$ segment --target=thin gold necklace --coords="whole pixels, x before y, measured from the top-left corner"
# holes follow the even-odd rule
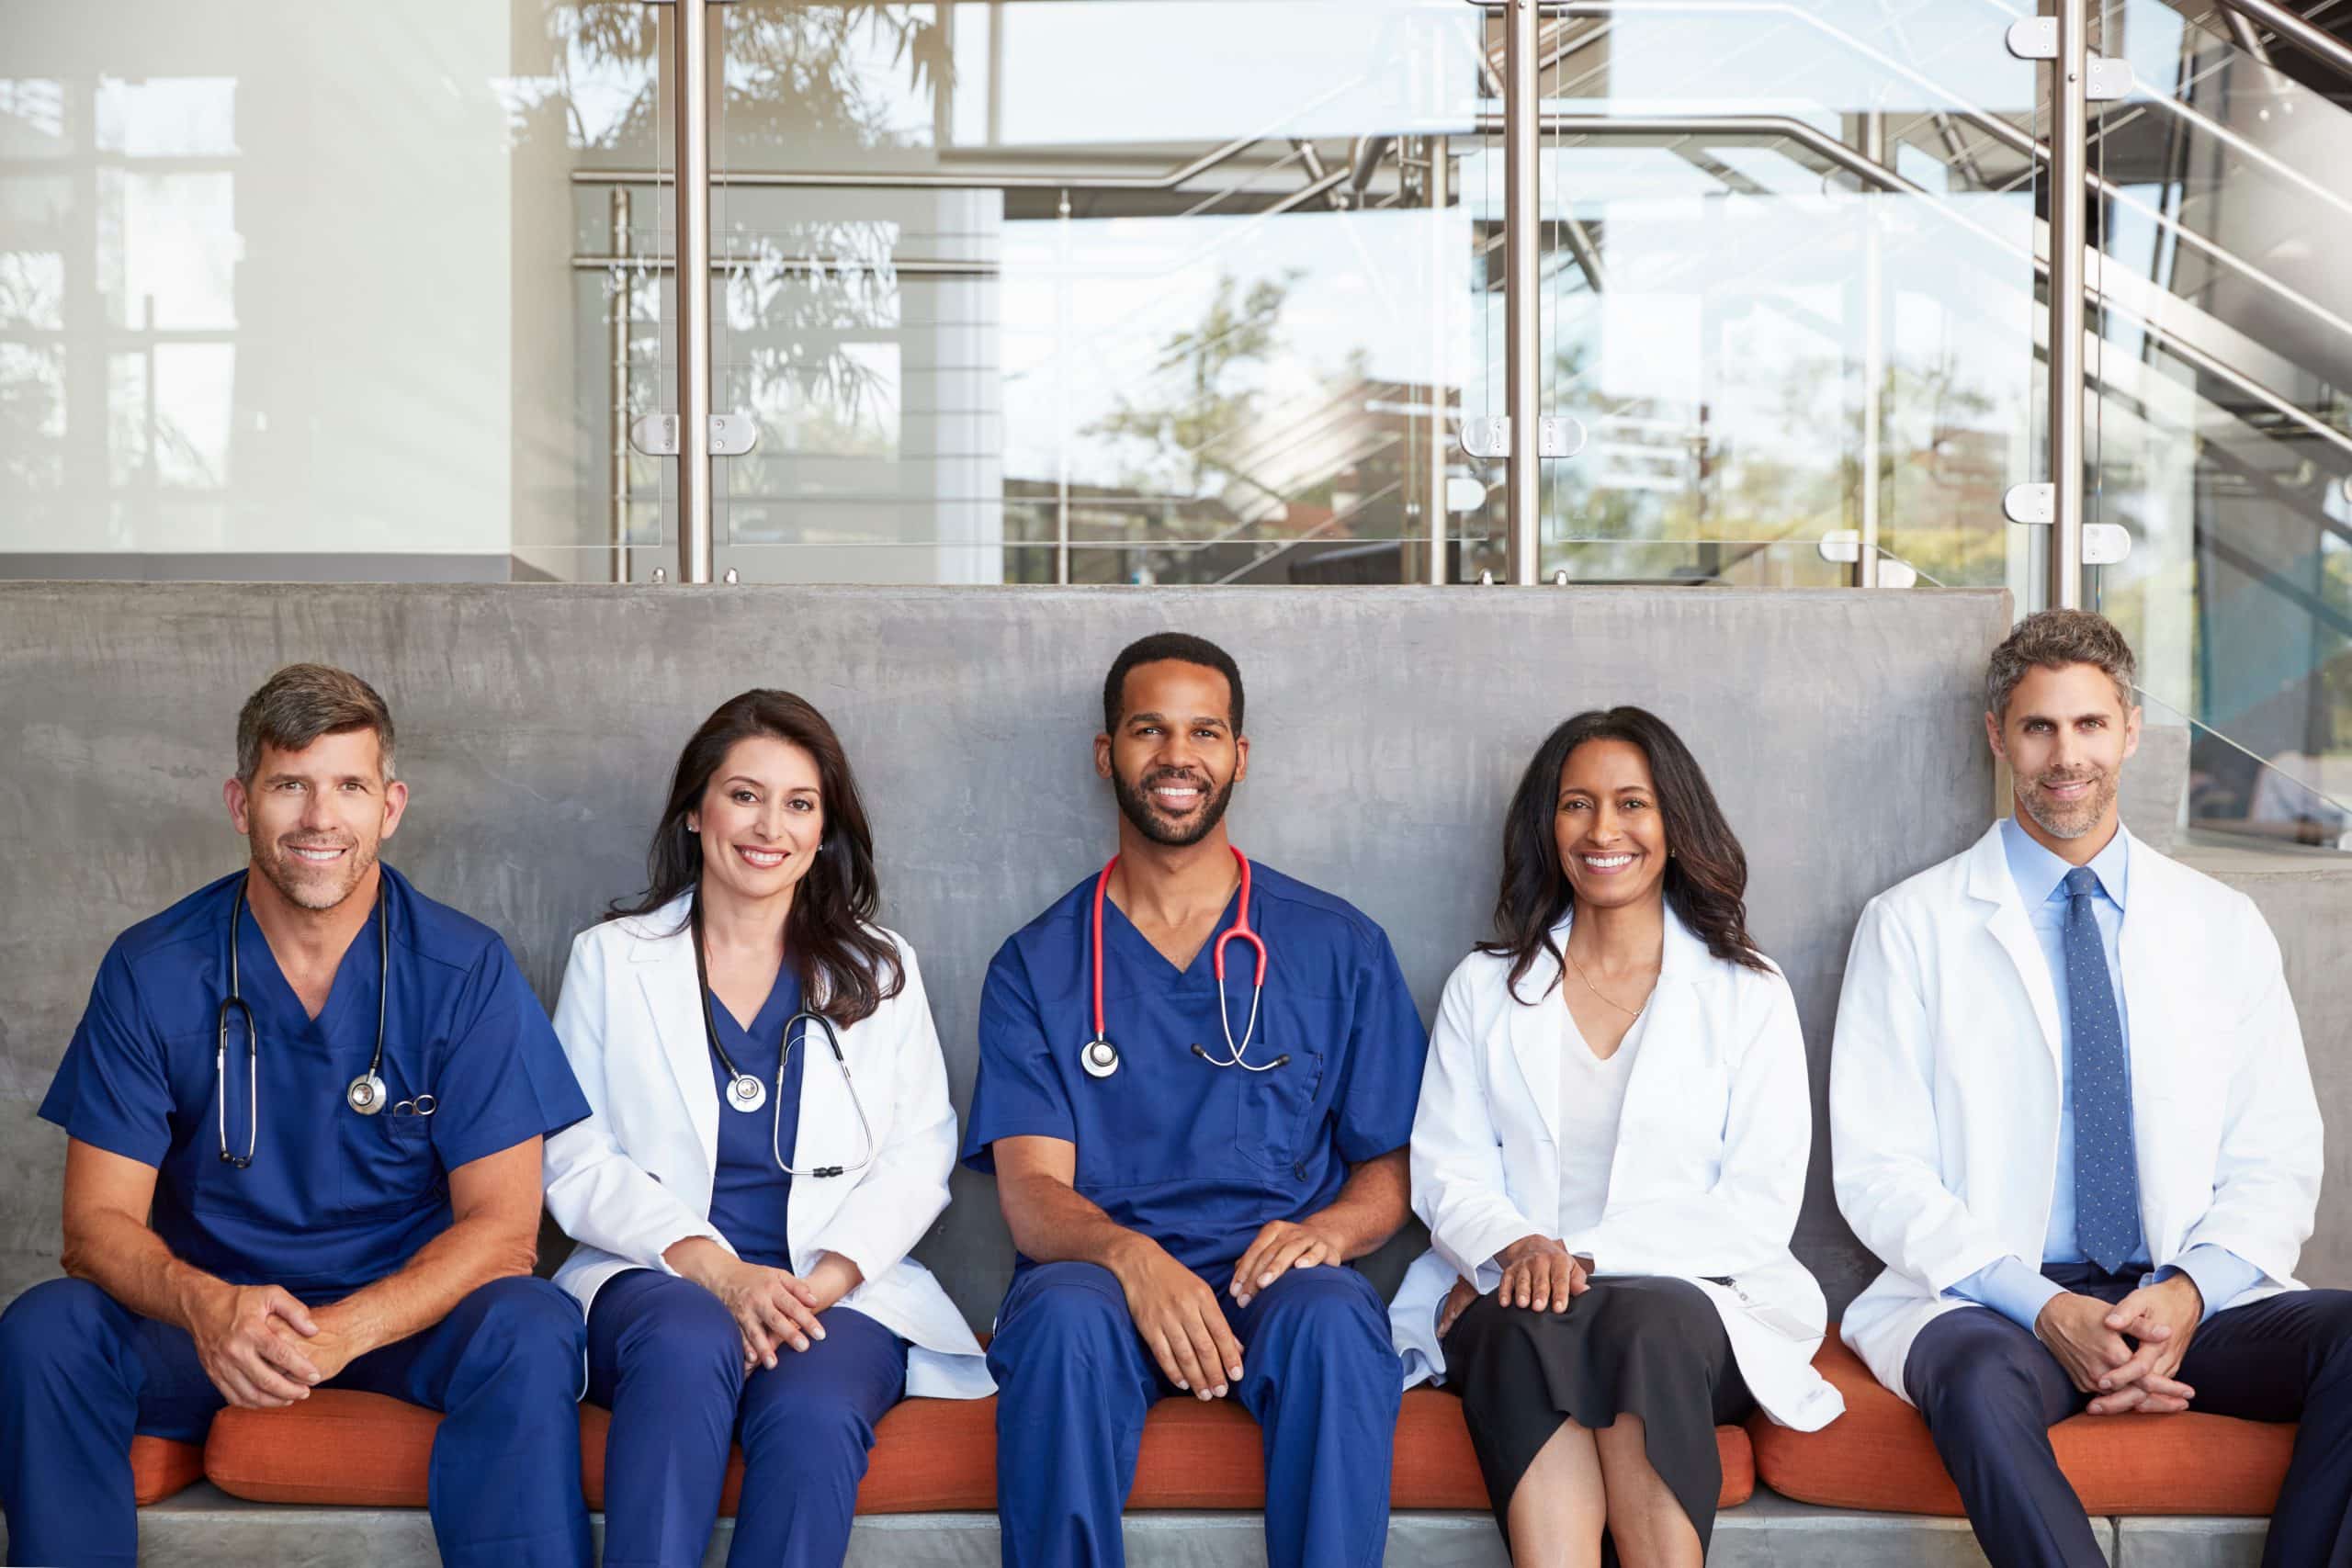
[[[1641,1010],[1625,1008],[1606,995],[1591,980],[1576,959],[1566,943],[1562,943],[1562,951],[1590,992],[1604,1002],[1630,1018],[1639,1019]],[[1645,996],[1645,1007],[1648,998]]]

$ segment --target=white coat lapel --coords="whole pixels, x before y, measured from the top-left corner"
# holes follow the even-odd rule
[[[1986,916],[1987,931],[2007,953],[2030,1001],[2053,1067],[2059,1066],[2061,1034],[2055,993],[2046,960],[2009,871],[1998,820],[1970,853],[1968,888],[1972,897],[1992,906]]]
[[[1564,968],[1552,955],[1539,952],[1516,987],[1507,987],[1502,1021],[1513,1056],[1550,1142],[1556,1148],[1559,1137],[1560,1031],[1549,1010],[1563,1006],[1557,988]],[[1564,950],[1570,925],[1565,920],[1552,931],[1554,947]]]
[[[701,1006],[700,986],[690,931],[681,925],[673,933],[659,935],[639,934],[631,950],[647,1005],[699,1145],[706,1171],[715,1170],[719,1106]],[[666,932],[684,915],[683,900],[645,919],[652,931]]]

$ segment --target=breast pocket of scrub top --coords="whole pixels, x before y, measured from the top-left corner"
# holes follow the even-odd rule
[[[398,1112],[389,1107],[374,1116],[362,1116],[343,1106],[335,1108],[344,1147],[343,1209],[353,1214],[413,1209],[433,1192],[442,1178],[427,1116]],[[394,1085],[394,1099],[405,1099],[407,1095]]]
[[[1264,1072],[1248,1073],[1238,1066],[1216,1069],[1238,1077],[1237,1105],[1237,1148],[1245,1160],[1261,1168],[1288,1176],[1300,1158],[1307,1129],[1321,1093],[1327,1061],[1322,1053],[1295,1047],[1288,1050],[1289,1061]],[[1267,1054],[1268,1062],[1282,1053]]]

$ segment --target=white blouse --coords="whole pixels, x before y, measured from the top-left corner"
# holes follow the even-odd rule
[[[1598,1224],[1605,1209],[1622,1111],[1633,1067],[1649,1016],[1647,1008],[1635,1019],[1612,1055],[1605,1060],[1595,1057],[1565,1001],[1555,996],[1547,1009],[1557,1021],[1560,1106],[1558,1147],[1560,1177],[1559,1234],[1571,1235]]]

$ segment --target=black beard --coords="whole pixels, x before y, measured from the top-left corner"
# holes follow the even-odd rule
[[[1161,846],[1180,848],[1196,844],[1219,824],[1229,804],[1233,784],[1209,795],[1196,823],[1189,829],[1175,831],[1166,827],[1141,789],[1132,789],[1123,776],[1113,773],[1114,795],[1125,818],[1151,841]]]

